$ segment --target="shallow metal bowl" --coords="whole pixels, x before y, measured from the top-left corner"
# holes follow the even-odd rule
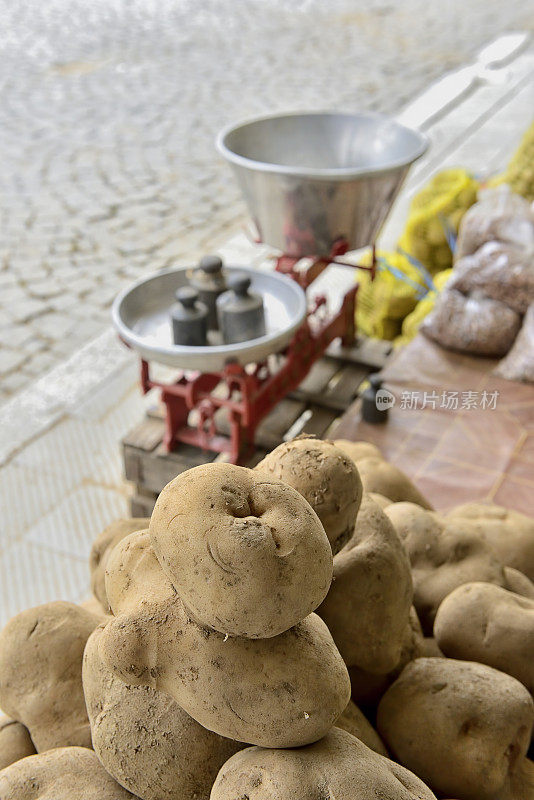
[[[213,344],[203,347],[191,347],[173,344],[172,327],[169,314],[175,300],[174,295],[178,288],[188,283],[187,276],[190,268],[180,268],[162,271],[139,281],[119,294],[113,303],[112,312],[113,323],[121,338],[139,353],[143,359],[178,368],[206,371],[221,370],[228,362],[236,362],[243,365],[264,360],[268,355],[279,351],[287,345],[296,329],[300,326],[306,316],[306,297],[300,286],[290,279],[276,273],[265,273],[247,268],[224,267],[229,272],[236,271],[247,274],[251,280],[251,289],[263,296],[266,315],[266,335],[250,341],[236,344]]]
[[[329,255],[336,240],[344,237],[350,249],[357,249],[374,242],[411,164],[423,154],[427,147],[427,137],[386,116],[370,113],[296,112],[261,117],[225,128],[217,138],[218,149],[233,167],[262,241],[290,255],[301,257],[307,255]]]

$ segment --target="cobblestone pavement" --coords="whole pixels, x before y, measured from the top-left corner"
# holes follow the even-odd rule
[[[448,4],[414,0],[221,0],[67,0],[0,0],[3,25],[0,35],[0,153],[0,402],[100,332],[108,324],[110,304],[118,289],[147,271],[194,257],[242,219],[243,206],[229,171],[214,152],[213,135],[226,122],[254,113],[285,108],[340,107],[395,111],[434,77],[464,61],[485,42],[507,29],[533,26],[525,0],[449,0]]]

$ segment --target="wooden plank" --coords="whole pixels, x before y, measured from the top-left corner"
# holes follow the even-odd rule
[[[316,363],[297,391],[297,395],[284,398],[259,425],[256,434],[256,452],[247,465],[253,467],[269,451],[282,442],[289,432],[293,436],[303,432],[321,437],[332,425],[338,413],[345,410],[356,394],[358,387],[369,371],[369,367],[328,357]],[[136,484],[139,496],[159,493],[164,485],[186,469],[215,460],[227,460],[227,455],[207,452],[190,445],[181,445],[171,453],[167,453],[163,446],[164,423],[162,417],[164,406],[156,403],[147,413],[147,418],[123,439],[124,470],[126,479]],[[228,410],[222,408],[216,412],[217,429],[222,433],[229,434]],[[135,506],[140,510],[146,508],[148,504],[137,497]]]
[[[258,448],[255,452],[253,456],[246,460],[243,465],[249,468],[253,468],[266,456],[269,451],[262,448]]]
[[[284,435],[298,418],[306,407],[304,403],[288,398],[286,398],[278,403],[259,425],[256,432],[256,442],[257,446],[270,450],[277,446],[282,440]]]
[[[165,420],[166,412],[165,404],[162,402],[157,402],[152,405],[148,408],[146,413],[148,418],[158,420]]]
[[[268,451],[262,448],[257,448],[253,455],[243,461],[242,464],[244,466],[252,469],[266,456]],[[229,455],[226,453],[219,453],[214,460],[216,462],[228,463],[229,459]]]
[[[160,420],[146,418],[142,422],[133,429],[123,438],[122,442],[124,446],[134,447],[147,452],[152,452],[156,447],[162,441],[164,433],[164,423]]]
[[[125,479],[136,484],[140,483],[141,470],[140,469],[140,456],[141,452],[138,448],[134,448],[129,446],[123,446],[123,470]]]
[[[327,357],[337,359],[341,361],[348,362],[368,366],[376,370],[381,370],[393,349],[392,342],[367,337],[360,335],[354,345],[349,348],[342,347],[340,340],[335,340],[329,347],[326,352]]]
[[[325,395],[326,399],[330,400],[338,408],[342,410],[347,408],[357,395],[359,386],[367,378],[369,371],[368,367],[353,365],[346,365],[331,382]]]
[[[305,395],[314,395],[323,391],[331,379],[336,373],[341,365],[332,359],[323,359],[315,363],[306,377],[301,383],[297,390],[300,396]]]
[[[132,517],[147,517],[151,516],[157,498],[157,494],[144,494],[139,492],[130,498],[130,512]]]
[[[305,413],[308,415],[302,429],[302,433],[316,436],[322,439],[332,422],[337,418],[337,412],[317,405],[314,405],[309,407]]]
[[[212,461],[216,454],[212,452],[203,451],[190,445],[183,444],[179,445],[178,449],[170,453],[166,451],[161,443],[153,453],[144,453],[138,450],[137,476],[134,482],[146,491],[159,493],[165,485],[180,473],[195,466]]]

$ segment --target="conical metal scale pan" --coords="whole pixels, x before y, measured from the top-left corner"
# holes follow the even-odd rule
[[[427,150],[427,140],[424,135],[386,116],[368,113],[318,112],[295,112],[260,117],[227,127],[217,137],[217,148],[231,165],[244,195],[261,241],[279,250],[286,255],[298,258],[310,255],[328,257],[337,241],[342,240],[351,251],[374,243],[410,166]]]
[[[182,346],[173,344],[170,310],[175,301],[174,294],[179,287],[187,284],[190,267],[162,271],[139,281],[119,294],[115,300],[112,309],[112,319],[119,336],[144,359],[177,368],[206,371],[219,371],[228,363],[234,362],[244,365],[263,361],[269,354],[281,351],[290,341],[294,333],[306,317],[306,298],[303,290],[296,282],[277,273],[266,273],[251,269],[226,267],[227,273],[234,271],[248,275],[251,280],[251,290],[263,296],[266,318],[266,335],[246,342],[235,344],[214,343],[203,347]]]

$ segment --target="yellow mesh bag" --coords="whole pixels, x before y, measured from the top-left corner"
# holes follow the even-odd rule
[[[447,228],[456,236],[461,218],[467,209],[476,201],[478,186],[477,181],[465,169],[455,168],[445,170],[439,173],[413,198],[406,226],[399,242],[399,247],[417,259],[433,274],[452,266],[452,254],[447,238]]]
[[[513,192],[522,195],[530,202],[534,202],[534,121],[524,135],[505,172],[489,181],[489,185],[495,186],[506,182],[511,188]]]
[[[414,338],[422,321],[433,308],[437,297],[439,293],[444,287],[452,274],[453,268],[442,271],[434,276],[434,281],[435,289],[428,292],[417,304],[411,313],[407,315],[402,323],[401,334],[396,338],[394,343],[395,347],[402,346],[406,344]]]
[[[356,323],[359,331],[370,337],[392,340],[400,334],[403,319],[414,309],[418,301],[428,289],[420,271],[411,263],[407,257],[397,252],[377,251],[378,264],[375,280],[371,281],[369,272],[358,271],[357,279],[360,284],[357,297]],[[371,265],[371,256],[369,251],[361,260],[362,265]]]

